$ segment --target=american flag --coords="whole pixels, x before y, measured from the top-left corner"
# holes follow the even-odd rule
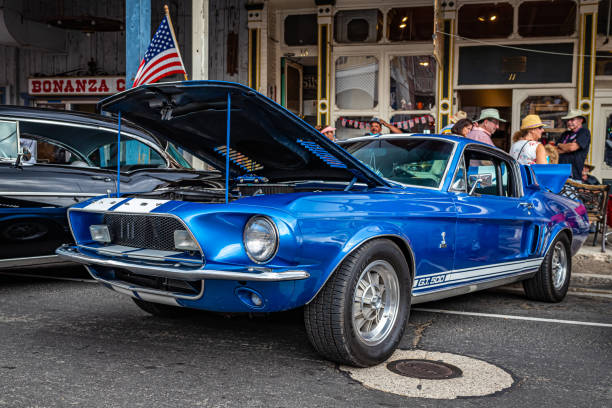
[[[167,16],[164,16],[161,23],[154,36],[137,71],[133,85],[133,87],[149,83],[153,83],[164,77],[174,74],[186,74],[186,72],[173,34],[170,28]]]

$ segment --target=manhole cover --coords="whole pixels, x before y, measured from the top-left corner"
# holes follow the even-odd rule
[[[472,397],[490,395],[509,388],[515,383],[512,375],[504,370],[484,361],[469,357],[454,354],[422,350],[396,350],[387,362],[372,367],[364,368],[341,366],[341,370],[347,372],[351,378],[369,388],[408,397],[439,399],[453,399],[463,397]]]
[[[439,380],[455,378],[462,376],[462,371],[457,367],[443,362],[419,359],[405,359],[393,361],[387,364],[387,368],[393,372],[400,375],[413,378],[435,380]]]

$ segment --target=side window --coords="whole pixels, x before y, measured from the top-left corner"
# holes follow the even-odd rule
[[[139,168],[166,167],[166,162],[158,153],[145,144],[137,140],[126,140],[121,142],[121,147],[120,168],[123,170],[133,170]],[[102,168],[114,168],[117,164],[117,142],[112,142],[99,147],[89,154],[88,159],[96,166]]]
[[[512,167],[508,162],[495,156],[486,153],[473,151],[467,151],[465,154],[465,160],[467,164],[467,181],[468,193],[473,187],[479,177],[483,181],[474,188],[474,194],[502,196],[505,197],[516,197],[516,182]]]
[[[499,170],[501,174],[501,178],[502,182],[501,184],[502,188],[502,196],[510,197],[514,197],[514,189],[513,182],[512,171],[508,164],[504,161],[500,161]]]
[[[20,139],[20,147],[23,154],[22,160],[24,163],[37,164],[50,164],[63,165],[88,166],[88,164],[80,154],[68,147],[47,139],[39,138],[33,135],[26,133],[22,133]]]
[[[451,190],[459,192],[467,192],[466,183],[466,179],[465,162],[463,156],[460,160],[455,176],[451,185]]]
[[[0,160],[5,159],[16,158],[18,153],[18,143],[17,124],[14,122],[0,121]]]
[[[485,153],[468,151],[465,156],[467,167],[467,178],[468,192],[473,190],[474,194],[500,196],[498,169],[499,159]],[[474,187],[479,178],[483,180]]]

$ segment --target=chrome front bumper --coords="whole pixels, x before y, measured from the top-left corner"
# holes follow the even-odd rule
[[[74,262],[86,265],[96,265],[113,268],[121,268],[137,274],[184,280],[203,280],[207,279],[224,280],[249,281],[265,281],[270,282],[279,281],[300,280],[308,278],[310,276],[308,272],[303,270],[289,270],[275,271],[268,268],[255,267],[237,271],[217,270],[198,268],[190,268],[179,265],[177,266],[165,266],[151,263],[137,262],[128,262],[117,259],[110,259],[84,253],[76,246],[62,246],[56,250],[56,254],[62,258]]]

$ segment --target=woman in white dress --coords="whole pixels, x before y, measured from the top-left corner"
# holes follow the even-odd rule
[[[524,165],[537,164],[547,164],[547,156],[545,148],[540,142],[545,126],[538,115],[528,115],[522,120],[520,130],[514,133],[512,140],[513,143],[510,149],[510,155],[516,159],[519,163]]]

